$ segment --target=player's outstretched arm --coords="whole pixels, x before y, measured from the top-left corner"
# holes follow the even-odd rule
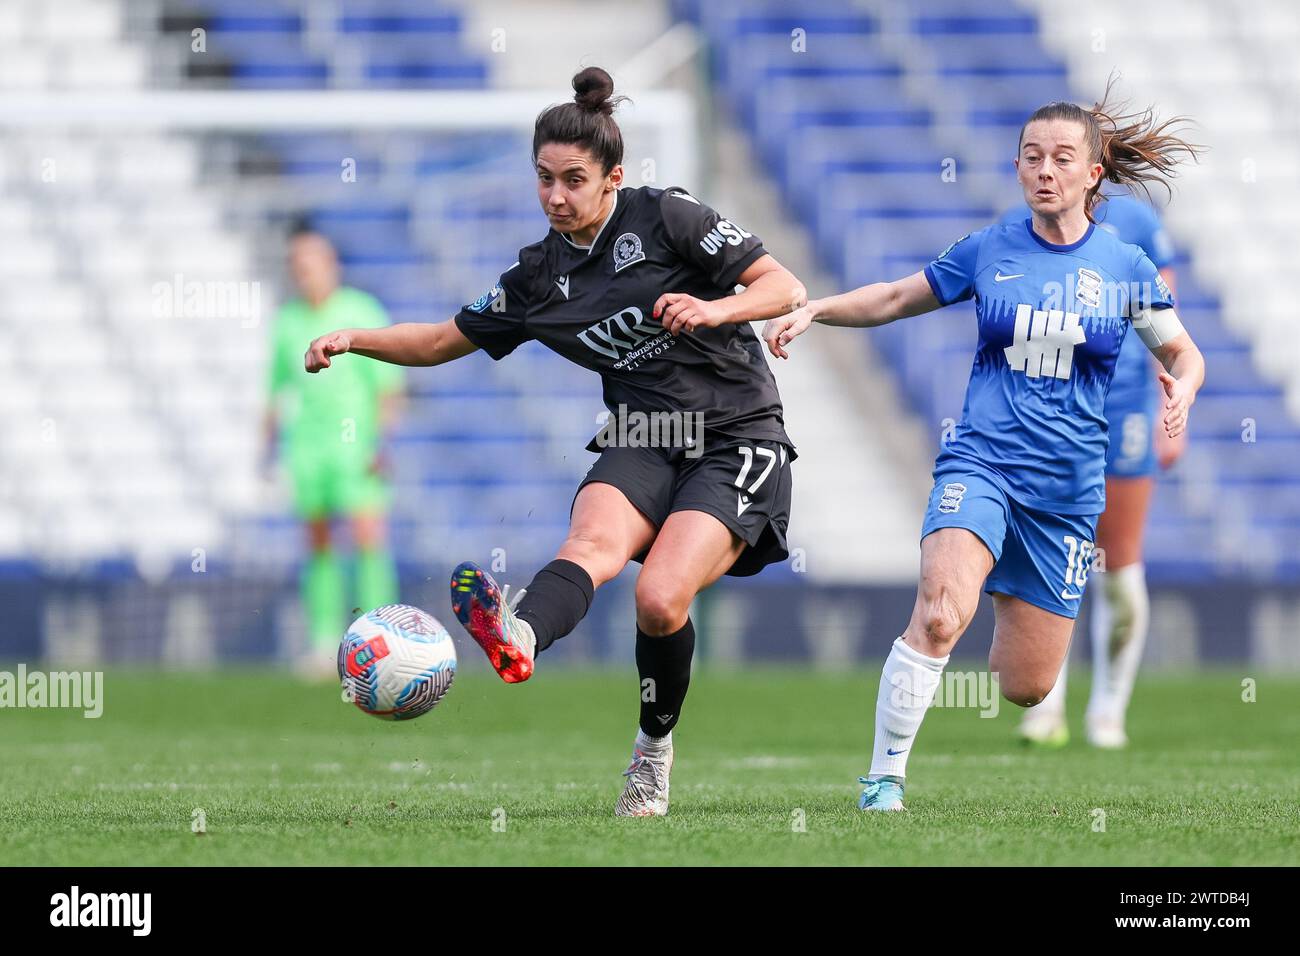
[[[363,328],[339,330],[319,337],[311,343],[304,357],[305,369],[312,374],[330,366],[332,356],[351,352],[394,364],[406,366],[435,366],[467,355],[478,349],[459,329],[452,319],[437,324],[401,323],[380,328]]]
[[[1131,314],[1132,327],[1165,370],[1158,375],[1165,394],[1162,419],[1166,436],[1176,438],[1185,431],[1189,411],[1204,380],[1205,368],[1203,356],[1185,329],[1173,308],[1156,308],[1144,307]]]
[[[707,301],[684,293],[664,293],[655,303],[653,314],[673,335],[719,325],[766,320],[803,305],[807,300],[806,289],[796,277],[769,254],[764,254],[748,266],[735,283],[744,287],[741,293]]]
[[[941,306],[922,271],[893,282],[870,284],[839,295],[810,301],[801,308],[768,321],[763,336],[772,354],[780,358],[789,358],[785,347],[814,322],[835,326],[872,327],[935,310]]]
[[[1154,441],[1157,461],[1161,470],[1166,470],[1173,466],[1182,456],[1186,450],[1187,440],[1186,431],[1175,437],[1170,437],[1165,428],[1155,430]],[[1177,280],[1176,271],[1170,266],[1159,268],[1159,274],[1170,290],[1171,298],[1177,299]],[[1158,379],[1163,367],[1156,369]],[[1158,362],[1153,355],[1153,360]]]

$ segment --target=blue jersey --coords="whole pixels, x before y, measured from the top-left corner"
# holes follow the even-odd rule
[[[979,463],[985,466],[1011,497],[1030,508],[1061,514],[1099,514],[1105,507],[1104,469],[1108,435],[1104,407],[1133,312],[1146,308],[1172,307],[1172,296],[1147,253],[1090,224],[1083,238],[1065,246],[1050,243],[1035,234],[1029,221],[1011,225],[994,225],[961,238],[923,270],[937,301],[945,305],[974,297],[980,335],[960,425],[936,461],[936,476],[949,464]]]
[[[1140,247],[1160,270],[1171,265],[1174,257],[1172,241],[1152,206],[1127,193],[1117,193],[1108,197],[1093,210],[1099,226],[1114,234],[1123,241]],[[1108,401],[1114,407],[1141,407],[1155,396],[1157,384],[1149,351],[1139,337],[1135,335],[1126,338],[1117,363]],[[1032,216],[1027,204],[1022,203],[1005,214],[1000,222],[1004,224],[1021,223]]]

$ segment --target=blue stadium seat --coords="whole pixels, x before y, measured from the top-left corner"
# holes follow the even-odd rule
[[[428,56],[381,54],[372,58],[366,65],[365,76],[368,85],[375,87],[440,89],[458,89],[483,87],[488,77],[486,65],[478,57],[441,57],[429,60]]]

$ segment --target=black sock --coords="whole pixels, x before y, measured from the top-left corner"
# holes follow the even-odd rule
[[[555,559],[543,568],[526,588],[526,592],[515,609],[515,614],[532,626],[537,642],[535,653],[539,653],[558,639],[570,633],[588,611],[594,594],[594,585],[588,573],[579,565],[566,559]]]
[[[658,737],[666,736],[676,724],[688,689],[695,641],[693,625],[689,617],[682,628],[671,634],[663,636],[649,636],[638,627],[636,638],[636,661],[640,678],[641,701],[640,712],[640,729],[649,736]]]

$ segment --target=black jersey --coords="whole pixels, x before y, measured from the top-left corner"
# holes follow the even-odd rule
[[[498,360],[526,341],[534,338],[563,357],[602,376],[604,402],[612,414],[665,412],[691,414],[702,421],[706,434],[792,443],[784,431],[781,399],[759,340],[748,322],[671,335],[653,315],[653,306],[662,293],[676,292],[711,301],[733,293],[738,276],[765,253],[760,240],[724,218],[682,189],[641,187],[618,190],[613,211],[589,249],[578,246],[552,229],[544,239],[520,250],[518,261],[503,273],[495,287],[456,315],[455,322],[466,338]]]

